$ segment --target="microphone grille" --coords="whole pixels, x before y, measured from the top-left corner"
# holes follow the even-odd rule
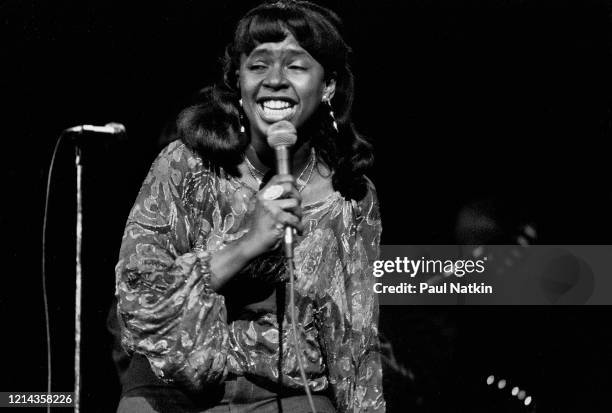
[[[110,122],[105,125],[105,127],[109,127],[114,129],[115,130],[111,133],[120,134],[125,134],[126,130],[125,126],[123,124],[115,122]]]
[[[274,148],[281,146],[291,146],[295,144],[297,140],[296,130],[293,124],[286,120],[282,120],[273,124],[268,128],[267,135],[267,141],[269,145]]]

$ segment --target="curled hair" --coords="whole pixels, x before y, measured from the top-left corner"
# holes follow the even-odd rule
[[[236,107],[239,96],[237,73],[239,73],[241,55],[249,55],[258,44],[283,41],[289,34],[323,66],[326,80],[335,80],[336,86],[332,104],[339,132],[333,130],[328,108],[323,103],[300,132],[309,136],[318,156],[334,173],[332,180],[334,188],[347,198],[359,200],[365,195],[367,188],[363,173],[373,164],[372,146],[357,133],[351,120],[351,111],[354,94],[354,79],[349,64],[350,49],[342,35],[342,22],[335,13],[321,6],[306,1],[290,0],[281,0],[264,3],[251,10],[238,22],[233,40],[226,48],[224,60],[224,80],[226,86],[233,94],[231,113],[241,110]],[[212,143],[215,148],[221,146],[240,153],[234,160],[243,158],[245,146],[243,140],[229,139],[221,145],[216,141]],[[198,146],[210,155],[211,150],[203,148],[209,143],[203,142]],[[231,149],[230,144],[235,141],[239,143]],[[237,120],[240,114],[235,114]]]
[[[242,162],[245,150],[249,143],[248,135],[239,133],[240,127],[239,111],[234,102],[235,94],[215,86],[210,86],[201,90],[198,95],[198,103],[188,107],[181,111],[176,121],[178,137],[189,147],[200,154],[203,158],[213,162],[214,166],[223,168],[229,173],[235,176],[239,175],[237,166]]]

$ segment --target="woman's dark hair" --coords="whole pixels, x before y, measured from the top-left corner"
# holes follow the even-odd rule
[[[288,33],[323,66],[327,80],[334,79],[336,83],[335,93],[332,104],[338,127],[338,133],[333,129],[328,106],[321,104],[302,132],[308,134],[319,158],[334,171],[333,185],[344,197],[359,200],[366,194],[366,187],[364,173],[373,163],[372,146],[357,133],[351,120],[351,111],[354,94],[354,80],[349,64],[350,47],[346,44],[341,33],[342,27],[341,21],[335,13],[321,6],[306,1],[288,0],[280,0],[261,4],[250,11],[238,22],[233,42],[227,46],[224,61],[224,77],[225,85],[234,95],[232,113],[241,110],[236,107],[239,97],[237,73],[240,66],[240,59],[243,54],[247,55],[259,44],[267,42],[279,42],[285,39]],[[210,147],[216,148],[223,147],[224,151],[238,153],[243,157],[245,146],[243,141],[235,138],[221,143],[208,136],[201,136],[205,142],[200,144],[200,137],[190,140],[198,142],[199,148]],[[204,153],[211,154],[211,149],[204,149]]]
[[[222,167],[229,173],[233,175],[239,175],[237,166],[242,162],[245,151],[249,143],[249,139],[246,134],[240,134],[240,113],[234,102],[235,94],[215,86],[210,86],[199,91],[197,97],[197,103],[181,111],[177,118],[176,124],[178,137],[189,147],[197,152],[206,160],[216,167]]]

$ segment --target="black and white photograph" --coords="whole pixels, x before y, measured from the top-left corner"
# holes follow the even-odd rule
[[[0,215],[3,237],[1,307],[3,373],[0,382],[0,408],[27,411],[103,413],[486,413],[610,412],[612,375],[612,198],[610,141],[612,137],[612,0],[274,0],[214,1],[182,0],[154,2],[1,0],[0,9],[4,194]]]

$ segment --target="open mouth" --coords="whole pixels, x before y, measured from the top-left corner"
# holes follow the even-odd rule
[[[290,118],[295,112],[297,104],[289,100],[273,99],[263,99],[257,102],[263,119],[269,122],[276,122]]]

